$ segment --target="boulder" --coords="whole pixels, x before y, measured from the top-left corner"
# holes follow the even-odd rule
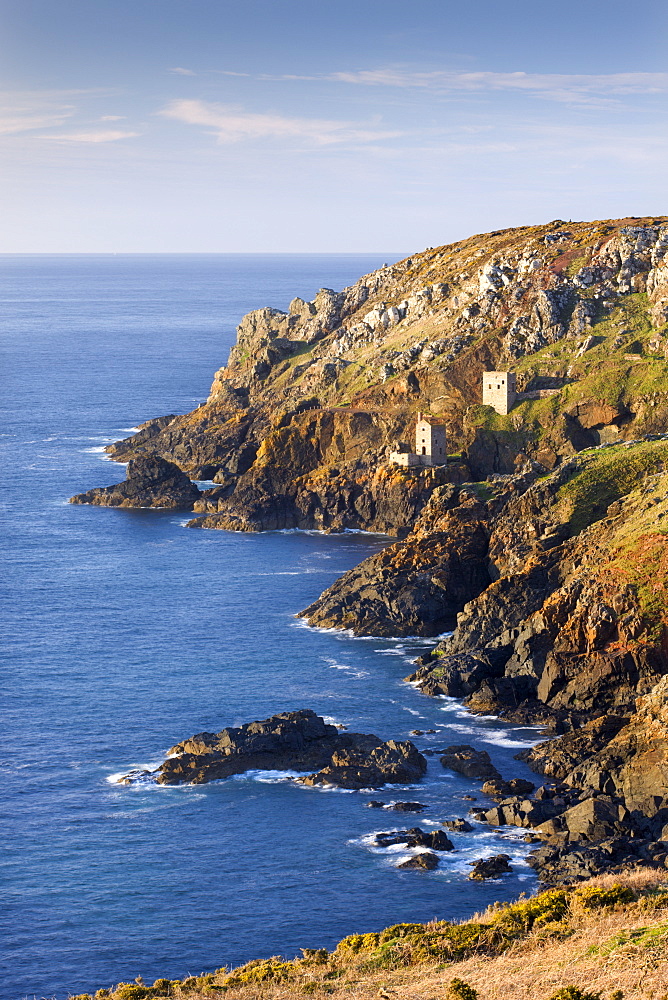
[[[531,782],[525,779],[514,778],[508,781],[501,779],[493,779],[484,783],[481,790],[485,794],[494,799],[499,800],[514,796],[531,794],[534,790],[536,786]]]
[[[582,841],[599,842],[624,833],[626,829],[624,822],[628,815],[628,811],[622,804],[615,802],[609,795],[587,798],[561,813],[558,818],[559,828],[567,833],[569,843]],[[538,825],[539,832],[544,830],[544,826]],[[551,832],[551,828],[544,831]]]
[[[125,482],[116,485],[94,489],[70,498],[70,503],[130,508],[159,507],[191,509],[200,495],[198,488],[178,466],[155,454],[146,454],[130,460],[127,466]]]
[[[475,828],[468,821],[462,818],[457,818],[455,819],[442,821],[442,825],[447,829],[457,832],[470,832]]]
[[[506,854],[500,854],[486,859],[481,859],[468,863],[472,866],[472,870],[468,878],[474,880],[481,880],[494,879],[513,870],[509,862],[510,856]]]
[[[426,851],[415,855],[404,861],[396,865],[396,868],[403,869],[433,870],[439,866],[439,860],[438,856],[430,852]]]
[[[501,776],[497,770],[492,764],[489,754],[485,751],[478,750],[468,745],[455,745],[444,749],[440,760],[443,767],[457,772],[469,778],[488,780],[500,780]]]

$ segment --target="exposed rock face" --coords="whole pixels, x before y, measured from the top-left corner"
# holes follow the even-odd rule
[[[294,528],[340,531],[347,529],[361,529],[402,536],[406,534],[436,487],[442,483],[466,478],[459,466],[443,469],[419,469],[405,470],[378,463],[373,454],[362,460],[328,467],[326,471],[309,471],[308,462],[301,465],[295,456],[293,467],[288,465],[287,474],[274,472],[285,466],[285,457],[276,456],[275,464],[256,464],[231,495],[229,485],[203,493],[195,509],[209,513],[190,522],[190,527],[248,531],[280,530]]]
[[[599,793],[593,801],[597,806],[604,802],[621,802],[614,823],[627,818],[640,828],[662,840],[668,838],[668,676],[664,676],[650,692],[638,699],[636,711],[625,726],[620,726],[621,719],[600,726],[589,746],[580,748],[574,753],[573,739],[566,736],[554,741],[554,745],[541,745],[533,750],[532,758],[543,767],[557,768],[561,771],[568,767],[563,779],[568,785],[582,789],[592,789]],[[572,818],[567,815],[562,819],[569,829],[573,829]],[[592,823],[592,819],[587,815],[581,822]]]
[[[366,743],[358,739],[355,749],[353,740],[349,740],[349,746],[336,751],[332,754],[330,762],[316,773],[297,780],[306,785],[330,785],[351,789],[378,788],[387,783],[409,784],[419,781],[426,771],[427,762],[410,741],[390,741],[380,744],[376,737],[365,737]],[[374,740],[378,744],[369,748],[368,743]],[[356,734],[346,733],[348,739]]]
[[[118,507],[160,507],[192,509],[200,494],[195,484],[173,463],[153,454],[147,454],[130,460],[127,467],[126,481],[117,485],[94,489],[71,498],[70,503]]]
[[[535,473],[529,472],[477,492],[475,486],[444,485],[434,490],[405,541],[396,543],[370,557],[340,578],[301,614],[311,625],[351,629],[355,634],[383,636],[436,635],[455,625],[457,613],[488,586],[490,579],[488,551],[492,522],[506,503],[526,489],[535,478]],[[442,688],[440,692],[460,696],[473,690],[475,685],[463,692],[459,682],[452,691]]]
[[[633,710],[637,695],[649,691],[668,670],[668,658],[661,638],[664,621],[663,595],[667,584],[668,537],[655,528],[668,509],[666,497],[668,446],[664,441],[648,441],[632,446],[620,446],[578,457],[507,504],[491,526],[489,546],[490,574],[497,578],[458,616],[456,632],[437,646],[436,653],[410,677],[427,693],[466,696],[474,711],[500,711],[520,721],[545,720],[561,725],[605,712],[621,716]],[[646,591],[648,576],[652,578],[652,596]]]
[[[128,784],[151,777],[160,784],[172,785],[184,783],[200,784],[252,770],[285,770],[304,771],[321,769],[303,781],[308,784],[332,784],[348,788],[379,787],[388,782],[410,782],[419,780],[426,770],[426,762],[410,742],[383,742],[376,736],[341,732],[309,709],[275,715],[265,720],[223,730],[218,733],[200,733],[172,747],[169,756],[156,772],[133,772],[121,781]]]
[[[488,506],[458,486],[444,486],[436,489],[406,542],[399,542],[370,557],[344,575],[312,605],[300,613],[312,625],[352,629],[358,635],[396,636],[401,635],[437,635],[455,624],[457,613],[490,582],[487,566],[488,528]]]

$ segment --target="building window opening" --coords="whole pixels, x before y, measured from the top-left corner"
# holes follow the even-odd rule
[[[423,445],[422,450],[422,455],[426,455],[426,449]]]

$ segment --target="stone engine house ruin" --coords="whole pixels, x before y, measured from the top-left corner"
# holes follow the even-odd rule
[[[517,399],[516,384],[516,375],[511,372],[492,371],[483,373],[483,386],[482,399],[483,405],[488,405],[494,408],[498,414],[507,415],[512,408]]]
[[[390,453],[390,463],[405,467],[420,467],[442,466],[447,464],[447,435],[445,423],[430,417],[424,417],[422,413],[418,413],[415,435],[415,451],[411,451],[408,445],[398,445],[397,450]]]

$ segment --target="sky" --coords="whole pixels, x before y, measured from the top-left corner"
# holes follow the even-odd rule
[[[0,0],[0,168],[2,200],[1,253],[156,252],[414,252],[499,228],[547,222],[668,214],[668,6],[664,0],[559,0],[478,0],[138,0]]]

